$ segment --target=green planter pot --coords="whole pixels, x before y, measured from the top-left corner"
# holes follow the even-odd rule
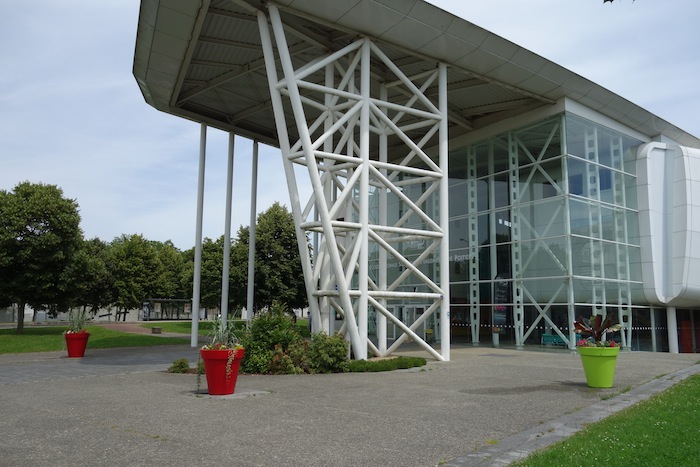
[[[613,386],[616,364],[616,360],[621,347],[576,347],[581,358],[588,386],[594,388],[609,388]]]

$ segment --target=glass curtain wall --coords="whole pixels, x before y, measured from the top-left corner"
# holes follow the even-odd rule
[[[450,250],[452,336],[454,340],[497,345],[539,344],[569,346],[572,335],[569,324],[575,316],[597,312],[614,313],[625,322],[630,322],[634,297],[641,298],[640,260],[637,217],[635,155],[639,141],[571,114],[563,114],[489,139],[453,152],[450,159]]]

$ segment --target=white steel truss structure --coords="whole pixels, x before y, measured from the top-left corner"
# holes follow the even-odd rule
[[[257,14],[279,144],[282,151],[307,288],[313,331],[335,332],[335,315],[344,319],[340,331],[349,339],[354,358],[366,359],[369,353],[379,356],[388,355],[403,343],[411,340],[439,360],[449,360],[449,269],[440,265],[449,265],[447,170],[448,151],[447,70],[444,64],[414,76],[408,76],[383,51],[378,43],[367,37],[354,38],[344,47],[300,64],[288,49],[286,34],[295,32],[285,25],[277,7],[270,3],[267,15],[260,10]],[[304,166],[314,192],[302,206],[295,167]],[[438,316],[440,351],[434,350],[421,331]],[[420,305],[421,313],[412,321],[397,311],[408,305]],[[420,245],[420,253],[409,255],[407,245]],[[287,129],[292,119],[299,137],[292,137]],[[308,238],[314,237],[314,258],[308,250]],[[376,331],[376,343],[370,339],[369,327]],[[391,344],[386,331],[392,328],[395,339]],[[430,157],[427,147],[438,148]]]

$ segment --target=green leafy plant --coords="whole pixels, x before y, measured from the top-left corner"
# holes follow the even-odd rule
[[[619,343],[613,340],[604,340],[603,337],[606,333],[613,333],[618,331],[622,328],[620,324],[613,324],[611,319],[607,317],[604,319],[602,315],[595,315],[588,319],[584,319],[581,315],[574,323],[575,332],[583,336],[588,336],[587,338],[581,339],[577,342],[577,346],[584,347],[620,347]]]
[[[227,323],[223,322],[220,316],[217,316],[214,320],[208,335],[210,340],[209,343],[202,346],[202,350],[232,350],[237,351],[244,347],[239,342],[239,340],[235,333],[234,327],[227,325]]]
[[[241,371],[248,373],[262,373],[279,372],[281,367],[288,367],[289,361],[281,355],[288,355],[294,365],[299,367],[301,362],[299,358],[294,359],[291,354],[300,352],[296,348],[303,340],[297,329],[296,325],[286,312],[286,306],[276,302],[268,310],[259,312],[257,316],[253,319],[249,328],[242,334],[240,342],[246,350],[246,354],[241,365]],[[273,358],[277,359],[274,363]]]
[[[281,345],[277,345],[273,351],[272,356],[268,365],[268,372],[271,374],[299,374],[305,371],[297,364],[292,356],[289,352],[284,352]]]
[[[189,361],[185,358],[180,358],[182,359],[175,360],[171,366],[166,370],[170,373],[181,373],[179,374],[189,373],[190,371]]]
[[[68,317],[68,329],[65,334],[80,333],[86,333],[86,328],[87,318],[85,310],[80,310],[70,309]]]
[[[309,363],[311,371],[315,373],[336,373],[348,371],[348,344],[338,332],[331,336],[324,333],[317,333],[312,335],[312,341],[309,350]]]
[[[399,356],[399,357],[383,360],[357,360],[349,362],[349,371],[354,372],[374,372],[391,371],[399,369],[405,369],[423,366],[427,363],[426,359],[418,357],[411,357]]]

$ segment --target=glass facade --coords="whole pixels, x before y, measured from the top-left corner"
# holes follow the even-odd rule
[[[572,114],[562,114],[452,151],[450,155],[450,252],[452,336],[454,340],[511,345],[540,344],[545,341],[568,346],[570,335],[569,323],[578,315],[590,315],[595,311],[613,314],[624,323],[631,323],[633,314],[650,314],[649,308],[634,307],[642,304],[639,234],[637,214],[636,149],[642,142]]]
[[[637,198],[636,153],[642,141],[570,113],[564,113],[451,151],[449,165],[449,247],[451,340],[455,343],[476,343],[501,346],[552,345],[562,349],[576,344],[570,324],[576,317],[605,312],[624,324],[627,331],[614,336],[632,350],[669,351],[665,309],[652,307],[643,296]],[[423,276],[437,280],[441,268],[438,245],[425,237],[406,235],[385,237],[396,254],[386,256],[388,291],[430,292],[423,279],[408,269],[403,261],[415,263]],[[440,217],[438,192],[417,176],[403,174],[394,182],[400,192],[387,192],[387,225],[419,230]],[[427,312],[434,300],[416,298],[390,300],[386,307],[407,327],[420,320],[414,330],[428,342],[439,342],[439,319]],[[370,241],[370,280],[378,284],[381,247]],[[370,223],[379,221],[379,190],[372,189]],[[370,336],[376,337],[377,313],[370,306],[368,329]],[[399,337],[404,331],[389,321],[386,334],[390,341]]]

